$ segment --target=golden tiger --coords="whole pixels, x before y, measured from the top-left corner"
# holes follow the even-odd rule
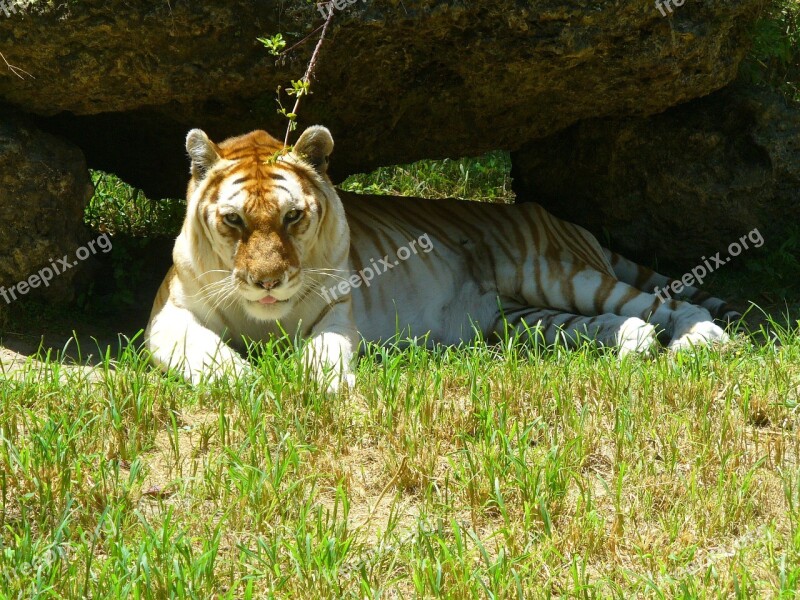
[[[316,378],[331,389],[355,383],[352,368],[360,340],[387,342],[400,334],[424,338],[428,343],[450,345],[474,338],[477,332],[490,339],[513,334],[545,342],[574,344],[584,337],[619,349],[619,354],[651,352],[658,347],[657,333],[662,333],[672,349],[727,340],[727,336],[711,317],[737,317],[726,303],[689,286],[683,291],[693,302],[659,299],[653,292],[673,281],[605,249],[583,228],[557,219],[536,204],[498,205],[461,201],[358,195],[336,190],[326,173],[334,142],[328,129],[316,125],[305,130],[292,150],[262,130],[215,143],[201,130],[190,130],[185,144],[192,164],[186,217],[174,247],[173,264],[157,293],[145,336],[153,360],[164,369],[176,369],[192,382],[247,368],[247,363],[235,349],[244,339],[261,340],[284,331],[308,340],[303,357]]]

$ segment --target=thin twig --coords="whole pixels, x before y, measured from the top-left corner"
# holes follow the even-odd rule
[[[310,79],[317,62],[321,46],[325,38],[328,27],[334,16],[334,12],[332,9],[323,26],[319,41],[318,41],[310,60],[307,70],[302,80],[310,85]],[[291,120],[287,127],[284,143],[284,146],[288,146],[289,135],[292,129],[292,124]],[[302,95],[298,94],[295,104],[291,112],[296,116]]]
[[[297,42],[290,47],[280,52],[279,56],[283,57],[284,56],[296,48],[308,41],[315,34],[327,24],[324,23],[318,27],[302,39]]]
[[[35,79],[35,77],[25,70],[10,64],[6,59],[0,51],[0,57],[11,72],[15,75],[21,79],[25,79],[20,73],[27,75],[33,79]]]

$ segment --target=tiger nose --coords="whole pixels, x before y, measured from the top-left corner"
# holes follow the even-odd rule
[[[268,279],[257,282],[256,285],[267,291],[271,290],[280,285],[281,279],[276,278],[274,279]]]

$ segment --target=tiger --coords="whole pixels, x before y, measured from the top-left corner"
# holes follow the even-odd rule
[[[553,216],[537,203],[503,204],[354,194],[335,188],[327,172],[335,142],[328,128],[317,125],[306,128],[293,146],[286,146],[262,129],[215,143],[200,128],[189,131],[185,145],[191,163],[185,220],[173,248],[173,262],[156,295],[144,337],[153,361],[164,370],[175,370],[192,384],[250,370],[242,352],[244,344],[288,333],[303,343],[302,357],[311,377],[332,392],[355,385],[354,368],[362,341],[386,344],[400,337],[429,345],[457,345],[477,338],[501,340],[513,335],[535,343],[577,345],[584,340],[616,350],[619,355],[655,353],[664,341],[670,351],[726,342],[729,336],[714,319],[731,321],[740,315],[724,301],[687,285],[681,300],[656,297],[655,290],[668,288],[673,280],[605,248],[586,229]]]

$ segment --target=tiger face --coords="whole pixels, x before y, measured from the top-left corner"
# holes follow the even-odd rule
[[[173,264],[156,297],[145,337],[153,361],[164,369],[177,369],[192,383],[233,373],[242,374],[250,368],[236,349],[244,349],[243,340],[259,341],[284,331],[306,341],[302,361],[311,374],[327,391],[354,383],[351,364],[358,341],[350,294],[329,305],[319,291],[321,281],[347,271],[351,236],[342,203],[327,175],[328,158],[333,149],[333,140],[327,128],[317,126],[306,129],[291,150],[262,130],[215,144],[200,129],[190,131],[185,144],[191,160],[191,178],[188,186],[186,219],[173,249]]]
[[[228,271],[227,294],[235,299],[247,315],[256,320],[278,320],[290,313],[313,282],[306,269],[315,242],[325,237],[324,220],[335,193],[325,173],[325,168],[334,143],[325,128],[311,128],[303,134],[292,152],[282,152],[283,145],[262,130],[215,145],[201,130],[192,130],[187,137],[187,149],[192,160],[192,179],[189,186],[189,211],[195,211],[193,222],[202,224],[202,231],[219,262],[217,271]]]

